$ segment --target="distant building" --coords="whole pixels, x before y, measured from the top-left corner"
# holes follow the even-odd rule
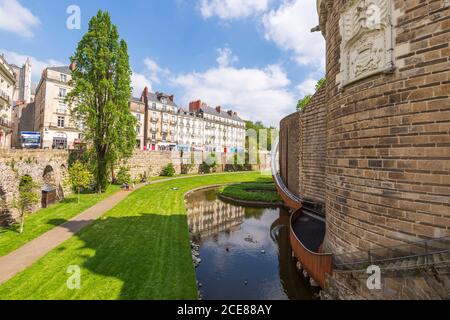
[[[135,116],[137,120],[136,133],[136,148],[141,149],[145,148],[144,147],[144,131],[145,109],[145,104],[141,99],[133,98],[132,98],[130,102],[130,109],[131,113]]]
[[[13,68],[7,63],[3,55],[1,55],[0,58],[0,149],[11,148],[11,143],[13,130],[12,119],[12,110],[16,80]]]
[[[18,104],[25,103],[29,103],[33,101],[32,83],[31,72],[32,68],[31,63],[28,57],[25,63],[22,67],[15,65],[10,65],[14,72],[16,81],[15,84],[15,90],[13,100]]]
[[[35,102],[29,103],[23,103],[13,106],[13,113],[12,117],[13,121],[13,131],[12,142],[11,144],[13,148],[21,148],[20,132],[32,132],[36,129],[34,128],[35,112]]]
[[[234,111],[223,111],[221,107],[213,108],[200,101],[190,102],[189,109],[179,108],[174,100],[174,96],[158,92],[150,93],[146,87],[143,92],[141,99],[133,98],[130,103],[130,109],[139,121],[136,128],[137,136],[137,145],[140,149],[153,151],[158,150],[197,151],[224,152],[239,152],[245,150],[245,123]]]
[[[237,113],[230,110],[224,111],[221,106],[214,108],[209,107],[209,106],[201,101],[190,102],[189,109],[190,112],[203,119],[202,124],[203,137],[202,144],[204,147],[205,151],[224,152],[242,152],[245,148],[245,142],[246,134],[245,121],[240,118]]]
[[[34,131],[41,132],[42,148],[47,149],[70,149],[74,148],[81,142],[82,136],[82,125],[71,118],[69,107],[65,102],[65,98],[72,88],[67,84],[71,79],[71,70],[68,66],[54,67],[46,68],[43,72],[42,77],[36,89],[34,121]]]
[[[143,93],[141,99],[145,106],[145,112],[143,124],[144,129],[143,136],[143,150],[173,150],[176,148],[177,144],[176,136],[178,108],[174,101],[174,96],[158,92],[154,93],[150,93],[146,87]]]

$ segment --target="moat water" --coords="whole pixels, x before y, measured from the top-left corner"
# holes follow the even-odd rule
[[[248,208],[225,202],[219,199],[216,188],[191,193],[186,199],[189,225],[193,241],[199,245],[199,257],[201,261],[196,270],[197,279],[200,284],[199,290],[204,300],[228,299],[273,300],[307,300],[314,299],[314,294],[309,284],[296,269],[295,263],[292,259],[289,241],[289,214],[286,210],[278,208]]]

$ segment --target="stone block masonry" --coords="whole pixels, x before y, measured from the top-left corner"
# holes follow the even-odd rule
[[[441,237],[450,235],[450,55],[449,47],[450,33],[450,3],[443,1],[383,1],[391,13],[394,37],[385,41],[393,41],[394,70],[371,75],[347,85],[342,85],[341,65],[344,54],[341,49],[340,20],[341,12],[354,2],[344,0],[332,1],[323,0],[320,7],[321,29],[327,41],[327,171],[327,191],[326,195],[327,223],[326,248],[336,253],[367,249],[380,246],[389,246],[420,239]],[[362,36],[363,41],[370,42],[370,33]]]
[[[61,199],[71,191],[64,183],[67,177],[69,162],[69,151],[47,150],[0,150],[0,226],[13,222],[17,217],[17,213],[10,207],[14,197],[17,193],[20,177],[24,175],[30,175],[38,185],[38,190],[46,186],[56,187],[58,198]],[[173,162],[177,174],[184,173],[199,173],[201,168],[202,161],[209,153],[196,152],[192,157],[197,160],[193,166],[185,166],[182,172],[182,164],[189,164],[191,159],[191,154],[186,152],[181,160],[179,152],[159,151],[152,152],[146,151],[136,151],[131,158],[126,161],[122,165],[129,167],[132,179],[137,179],[145,175],[148,177],[159,176],[166,165]],[[217,167],[217,172],[222,172],[228,170],[227,163],[233,163],[233,154],[216,154],[219,164]],[[270,168],[270,154],[260,154],[261,164],[249,167],[246,169],[257,170],[265,170]],[[37,205],[35,209],[39,209],[41,205]]]
[[[306,200],[318,205],[319,210],[324,211],[325,207],[326,191],[326,148],[327,144],[326,121],[327,110],[325,102],[326,94],[325,87],[322,87],[311,99],[308,105],[302,110],[287,117],[281,121],[280,130],[280,163],[281,175],[283,179],[290,191]]]

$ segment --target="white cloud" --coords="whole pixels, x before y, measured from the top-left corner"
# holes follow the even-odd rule
[[[231,49],[227,47],[223,48],[217,49],[218,55],[217,61],[220,67],[226,67],[231,65],[234,63],[239,61],[238,57],[234,55]]]
[[[265,30],[265,38],[273,42],[283,50],[294,52],[296,61],[300,66],[308,65],[312,65],[317,68],[319,68],[323,71],[325,67],[325,40],[320,32],[311,33],[311,29],[318,25],[318,18],[316,8],[316,1],[312,0],[284,0],[278,9],[270,11],[263,16],[263,23]]]
[[[161,76],[162,76],[166,77],[170,75],[170,71],[166,68],[162,68],[158,65],[156,61],[150,58],[145,58],[144,63],[149,73],[149,77],[152,82],[158,84],[160,84],[161,80],[160,81]]]
[[[133,96],[138,98],[141,97],[143,91],[146,86],[148,87],[151,92],[152,90],[151,83],[152,83],[150,79],[148,78],[143,74],[135,72],[133,72],[131,78],[133,90]]]
[[[38,27],[41,23],[38,17],[35,16],[31,11],[24,7],[16,0],[0,0],[0,29],[13,32],[25,37],[34,37],[34,29]]]
[[[0,54],[4,54],[6,61],[10,64],[14,64],[20,67],[26,62],[27,58],[30,58],[32,71],[32,81],[37,82],[40,80],[43,70],[48,67],[61,66],[67,65],[70,63],[64,63],[54,59],[40,60],[36,58],[31,56],[18,53],[4,49],[0,49]]]
[[[315,88],[318,81],[317,79],[311,78],[307,78],[298,85],[297,84],[296,88],[302,97],[307,95],[311,95],[315,93],[316,91],[316,89]]]
[[[269,0],[200,0],[200,9],[201,13],[204,18],[210,18],[217,15],[220,19],[225,20],[243,18],[259,13],[265,12],[268,8]]]
[[[191,101],[200,99],[211,106],[221,105],[225,109],[230,109],[237,112],[242,118],[256,121],[260,120],[267,124],[278,125],[280,119],[295,110],[295,98],[289,90],[290,82],[284,70],[279,65],[270,65],[263,69],[249,68],[236,68],[220,65],[218,67],[212,68],[202,73],[195,72],[179,75],[173,79],[172,84],[181,87],[183,91],[183,103],[187,104]]]

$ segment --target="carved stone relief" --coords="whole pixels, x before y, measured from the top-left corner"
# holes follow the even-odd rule
[[[341,87],[364,78],[380,72],[392,71],[394,67],[393,43],[391,14],[392,0],[351,0],[346,8],[341,15],[340,24],[340,30],[342,39],[341,48],[341,72],[340,77]]]

